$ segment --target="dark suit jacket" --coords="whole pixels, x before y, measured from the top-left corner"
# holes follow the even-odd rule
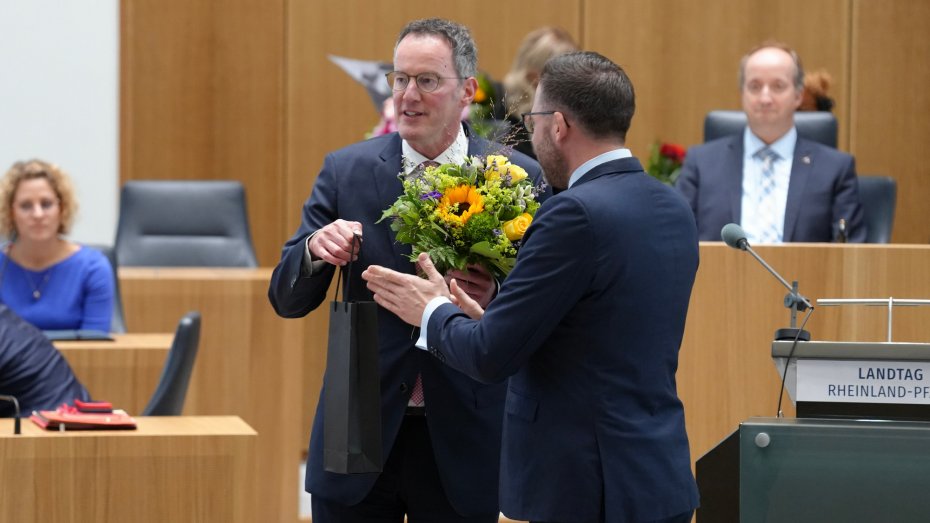
[[[864,242],[867,232],[858,195],[858,184],[853,157],[837,150],[799,137],[795,148],[786,206],[783,241],[788,242],[829,242],[838,238],[838,224],[840,219],[845,219],[847,224],[846,234],[848,242]],[[696,146],[689,150],[676,185],[689,202],[696,218],[700,240],[721,241],[721,228],[728,223],[740,223],[743,169],[743,132]]]
[[[428,320],[429,350],[443,362],[485,382],[498,382],[510,376],[507,396],[501,481],[502,511],[513,519],[537,521],[648,521],[683,513],[696,507],[698,496],[691,470],[683,407],[677,395],[675,374],[691,289],[698,265],[698,249],[694,219],[680,194],[643,173],[639,161],[631,157],[596,166],[571,188],[547,199],[528,230],[515,267],[479,323],[469,319],[454,304],[441,305]]]
[[[462,514],[485,514],[498,512],[498,478],[501,430],[505,389],[503,384],[483,385],[438,362],[414,346],[417,336],[413,328],[386,310],[379,308],[378,329],[380,351],[383,451],[386,460],[395,441],[417,374],[422,373],[429,431],[443,486],[454,508]],[[376,224],[383,212],[403,191],[398,175],[402,170],[400,136],[394,133],[349,146],[328,155],[311,194],[304,206],[302,224],[283,249],[281,261],[274,270],[269,291],[269,299],[279,315],[293,318],[305,316],[323,302],[334,273],[334,266],[326,264],[325,271],[308,278],[300,276],[306,236],[339,218],[363,223],[363,242],[358,261],[353,267],[349,285],[351,300],[372,300],[371,296],[359,274],[370,265],[375,264],[412,274],[414,266],[407,258],[411,251],[409,246],[397,243],[387,221]],[[343,475],[326,472],[322,469],[323,399],[327,391],[324,383],[311,435],[306,487],[313,495],[350,505],[361,501],[374,484],[378,474]],[[470,138],[468,155],[500,153],[500,147],[479,138]],[[542,172],[536,162],[515,152],[510,159],[525,168],[534,180],[539,181]]]
[[[21,416],[27,416],[34,410],[54,410],[63,403],[72,404],[76,398],[85,401],[90,399],[88,392],[74,375],[68,363],[47,337],[35,327],[22,319],[4,304],[0,303],[0,394],[15,396],[19,403]],[[0,417],[12,417],[14,412],[13,405],[6,402],[0,402]]]

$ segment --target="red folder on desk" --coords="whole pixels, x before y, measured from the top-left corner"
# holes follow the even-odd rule
[[[56,410],[34,411],[30,419],[39,426],[48,430],[62,430],[61,426],[66,430],[99,430],[122,429],[136,429],[136,420],[120,409],[104,413],[95,413],[81,412],[75,408],[67,405],[63,405]]]

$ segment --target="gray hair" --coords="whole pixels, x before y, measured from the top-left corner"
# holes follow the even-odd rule
[[[400,42],[408,35],[433,35],[444,39],[449,45],[452,51],[452,58],[458,75],[464,78],[477,76],[477,47],[467,27],[452,21],[436,18],[413,20],[402,29],[395,44],[395,51]]]

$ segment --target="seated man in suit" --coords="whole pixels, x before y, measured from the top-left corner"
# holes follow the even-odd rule
[[[34,410],[53,410],[63,403],[72,404],[76,398],[86,402],[90,400],[89,394],[76,378],[64,357],[39,330],[18,316],[4,304],[0,303],[0,394],[14,396],[19,402],[21,416],[27,416]],[[0,402],[0,417],[13,417],[13,405]]]
[[[696,218],[700,240],[720,241],[722,227],[729,222],[740,223],[752,243],[817,242],[841,241],[864,242],[866,235],[853,157],[829,147],[798,137],[793,114],[802,101],[804,75],[799,56],[783,44],[767,43],[753,50],[740,61],[740,83],[743,107],[749,124],[743,133],[722,138],[692,148],[687,155],[676,185],[689,202]]]

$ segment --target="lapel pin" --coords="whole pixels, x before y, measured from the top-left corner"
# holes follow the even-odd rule
[[[803,156],[801,159],[803,164],[810,164],[811,162],[811,160],[809,156]]]

